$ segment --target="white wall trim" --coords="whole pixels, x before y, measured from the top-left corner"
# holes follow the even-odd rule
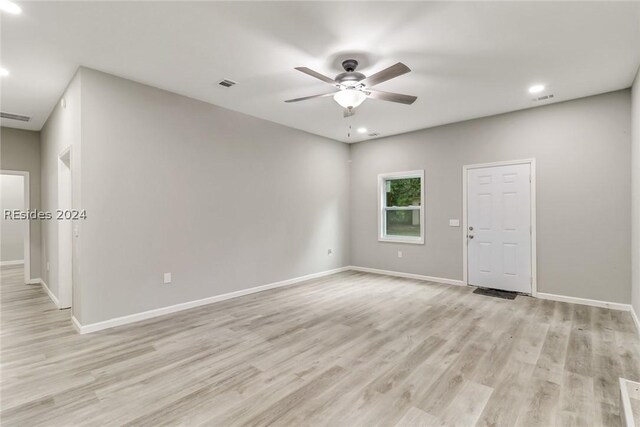
[[[542,299],[571,303],[590,306],[610,309],[624,311],[631,311],[632,308],[630,304],[611,302],[567,296],[547,293],[537,292],[537,298]]]
[[[392,276],[413,279],[434,282],[453,285],[460,286],[466,286],[462,280],[443,278],[436,277],[410,273],[405,273],[401,272],[384,270],[365,267],[351,266],[350,270],[376,274]]]
[[[31,235],[30,230],[31,220],[25,220],[24,244],[23,248],[24,256],[23,254],[24,274],[24,283],[29,284],[31,280],[31,256],[30,252],[31,246]],[[23,176],[23,181],[24,209],[27,213],[30,209],[30,175],[28,171],[14,170],[5,170],[0,170],[0,174]]]
[[[527,159],[468,165],[464,165],[462,169],[463,213],[462,211],[463,223],[462,231],[463,253],[463,283],[468,285],[468,246],[467,231],[468,227],[467,218],[467,191],[468,170],[480,168],[526,164],[530,164],[531,182],[531,247],[531,273],[532,277],[531,284],[531,296],[537,297],[537,252],[536,201],[537,197],[536,192],[536,162],[535,158]]]
[[[629,311],[633,319],[640,335],[640,322],[637,315],[630,304],[619,303],[596,300],[545,293],[537,292],[536,298],[583,305],[605,308],[622,311]],[[459,286],[467,286],[462,280],[443,278],[410,273],[406,273],[365,267],[351,266],[349,270],[392,276],[413,279],[428,281]]]
[[[630,309],[630,313],[634,322],[636,329],[637,334],[640,336],[640,320],[633,306],[631,304]]]
[[[60,308],[60,304],[58,299],[48,287],[45,282],[40,278],[36,278],[38,279],[32,279],[26,284],[40,284],[54,304],[55,304],[56,308]]]
[[[623,425],[627,427],[632,427],[636,426],[629,396],[628,387],[633,385],[638,385],[639,383],[625,379],[620,377],[619,380],[622,409],[623,408],[624,423]]]
[[[91,324],[83,325],[73,316],[72,319],[74,326],[81,334],[85,334],[149,319],[218,302],[276,288],[292,285],[305,281],[330,275],[350,270],[349,266],[307,275],[246,289],[187,302],[159,308],[107,320]]]
[[[0,262],[0,266],[4,267],[5,266],[9,266],[20,265],[24,264],[24,260],[13,260],[9,261],[4,261]]]
[[[72,315],[71,318],[72,324],[74,328],[77,332],[81,334],[83,333],[81,329],[82,327],[81,325],[75,316]]]
[[[272,289],[296,284],[305,281],[347,271],[354,271],[412,279],[459,286],[467,286],[462,280],[436,277],[410,273],[355,266],[347,266],[255,287],[178,304],[115,318],[87,325],[83,325],[72,315],[72,321],[74,328],[81,334],[85,334],[132,323],[202,306]],[[630,312],[640,335],[640,323],[637,315],[630,304],[617,303],[545,293],[537,293],[537,298],[570,303]],[[41,284],[43,288],[57,307],[59,306],[58,300],[42,279],[32,279],[30,284]]]
[[[69,308],[72,306],[73,294],[73,269],[72,264],[74,239],[73,234],[73,221],[64,219],[56,221],[57,235],[57,275],[59,303],[59,308]],[[73,156],[72,146],[70,145],[58,153],[57,170],[57,208],[61,210],[69,209],[73,209],[73,197],[72,182],[73,182],[71,166],[71,156]]]
[[[425,195],[425,176],[424,169],[416,170],[400,172],[384,173],[378,175],[378,241],[381,242],[416,244],[423,245],[425,241],[425,208],[426,204]],[[386,193],[384,187],[385,180],[392,178],[394,179],[405,178],[416,178],[420,178],[421,188],[420,221],[420,238],[413,237],[391,236],[386,236],[386,225],[384,220],[385,216],[385,203]]]

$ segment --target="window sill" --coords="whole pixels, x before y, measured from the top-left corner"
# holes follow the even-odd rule
[[[379,237],[378,240],[380,242],[396,243],[417,244],[424,244],[424,239],[422,238],[406,238],[398,237],[392,236],[394,237]]]

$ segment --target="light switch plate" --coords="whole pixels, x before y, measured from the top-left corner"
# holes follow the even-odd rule
[[[164,273],[164,284],[170,284],[172,280],[171,275],[171,273]]]
[[[460,222],[459,219],[450,219],[449,222],[449,226],[452,227],[458,227],[460,226]]]

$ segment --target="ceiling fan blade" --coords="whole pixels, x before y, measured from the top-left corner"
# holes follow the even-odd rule
[[[325,82],[334,85],[338,83],[334,80],[324,75],[317,72],[306,67],[295,67],[295,69]]]
[[[325,97],[334,95],[338,91],[334,91],[328,93],[315,95],[298,98],[286,100],[285,102],[288,103],[297,102],[306,100],[311,99]]]
[[[368,89],[365,91],[369,93],[368,97],[374,99],[388,101],[410,105],[414,103],[418,98],[415,96],[401,94],[388,92],[379,91],[377,90]]]
[[[402,63],[399,62],[364,79],[361,83],[365,83],[365,86],[370,87],[386,81],[399,76],[407,73],[411,71],[411,69]]]

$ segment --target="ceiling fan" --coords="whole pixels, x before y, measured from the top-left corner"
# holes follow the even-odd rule
[[[357,71],[358,61],[354,59],[347,59],[341,63],[345,71],[339,74],[333,79],[306,67],[296,67],[295,69],[329,84],[338,89],[327,93],[286,100],[287,103],[296,102],[316,98],[332,96],[337,103],[345,109],[344,117],[354,115],[354,109],[368,98],[411,105],[418,97],[408,95],[386,92],[371,88],[376,85],[412,71],[404,64],[399,62],[368,77]]]

